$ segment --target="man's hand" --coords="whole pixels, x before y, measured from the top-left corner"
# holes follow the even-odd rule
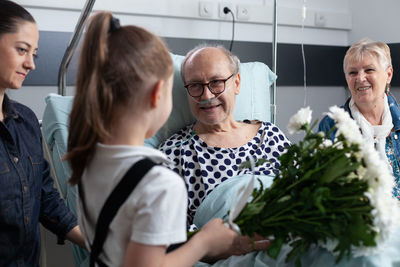
[[[266,250],[271,242],[269,239],[256,234],[252,239],[248,236],[237,236],[235,240],[230,249],[226,252],[222,254],[216,256],[203,258],[202,261],[209,263],[215,262],[221,259],[224,259],[229,257],[235,255],[235,256],[242,255],[255,251],[259,251]]]

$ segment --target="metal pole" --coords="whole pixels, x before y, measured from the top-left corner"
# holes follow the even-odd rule
[[[65,96],[66,94],[66,79],[67,69],[71,60],[75,50],[79,42],[85,23],[93,7],[95,0],[87,0],[84,7],[82,11],[74,32],[73,36],[65,52],[59,69],[58,78],[58,94]]]
[[[272,50],[272,61],[273,61],[272,65],[272,69],[275,74],[277,73],[277,21],[277,0],[274,0],[273,13],[273,29]],[[271,98],[272,102],[271,107],[271,122],[275,124],[276,122],[276,81],[274,81],[272,90],[271,91]]]

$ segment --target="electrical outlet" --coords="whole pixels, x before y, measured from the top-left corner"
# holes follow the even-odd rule
[[[249,6],[245,5],[238,5],[237,8],[237,14],[236,18],[239,20],[249,20],[250,16],[249,11]]]
[[[199,2],[199,16],[202,17],[212,17],[213,15],[214,3],[212,2],[207,2],[201,1],[203,2]]]
[[[224,2],[220,2],[219,5],[219,17],[223,19],[227,19],[232,18],[232,15],[229,13],[225,14],[223,10],[224,10],[225,7],[227,7],[231,10],[234,15],[235,13],[234,5],[231,3]]]

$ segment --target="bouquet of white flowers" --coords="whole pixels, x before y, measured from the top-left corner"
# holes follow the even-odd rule
[[[343,109],[333,106],[328,114],[336,123],[336,138],[334,142],[329,139],[330,133],[313,133],[311,125],[311,111],[308,107],[302,109],[290,119],[288,130],[292,133],[304,130],[306,134],[302,141],[289,147],[280,158],[280,168],[271,187],[254,189],[252,201],[248,203],[235,221],[242,233],[251,236],[256,233],[262,236],[274,236],[273,240],[266,252],[273,258],[277,257],[283,244],[288,243],[292,248],[285,261],[297,260],[300,265],[300,256],[309,249],[312,244],[324,247],[337,255],[337,263],[345,255],[351,256],[368,255],[379,250],[380,245],[389,237],[400,221],[398,202],[392,195],[394,179],[390,171],[372,146],[365,143],[357,125]],[[260,159],[256,164],[262,164],[265,160]]]

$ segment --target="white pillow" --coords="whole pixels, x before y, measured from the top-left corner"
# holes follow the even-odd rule
[[[271,121],[270,110],[270,85],[276,80],[277,76],[270,70],[268,66],[260,62],[240,63],[241,87],[240,92],[236,97],[236,102],[234,112],[234,117],[236,120],[255,119],[262,121]],[[180,70],[181,63],[185,56],[171,54],[174,67],[173,104],[171,115],[166,123],[152,138],[146,139],[145,144],[152,147],[157,148],[159,144],[182,128],[196,121],[190,110],[189,104],[187,100],[187,94],[181,79]]]

